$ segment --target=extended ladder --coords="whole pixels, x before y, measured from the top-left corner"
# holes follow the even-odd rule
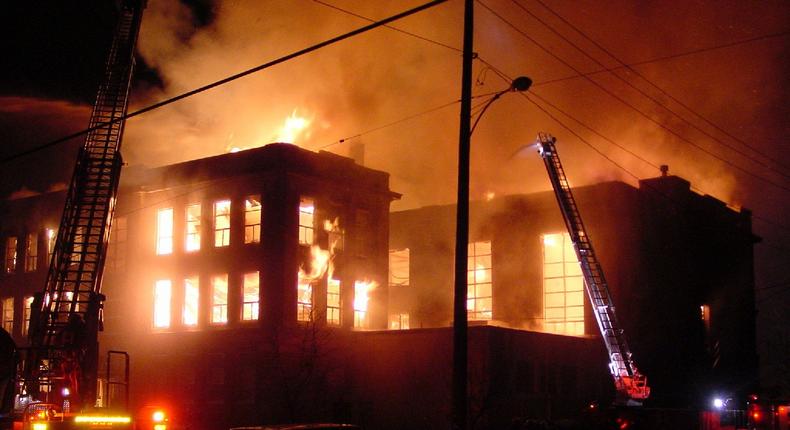
[[[30,330],[31,349],[25,367],[25,382],[32,382],[34,392],[41,384],[51,385],[53,379],[69,379],[68,375],[55,375],[65,369],[78,369],[79,377],[63,383],[75,393],[80,385],[80,397],[86,402],[95,397],[95,387],[98,353],[97,334],[100,329],[102,300],[101,282],[122,164],[120,149],[134,60],[134,52],[145,0],[127,0],[122,2],[119,20],[106,64],[104,79],[100,85],[90,120],[90,130],[80,151],[71,181],[51,260],[44,291],[34,301]]]
[[[619,325],[603,270],[598,260],[583,223],[555,147],[556,138],[540,132],[537,144],[540,155],[543,159],[566,225],[584,276],[586,289],[599,328],[607,349],[610,361],[609,367],[614,379],[619,401],[629,403],[639,403],[648,397],[650,390],[647,385],[645,376],[638,372],[632,360],[630,350],[626,342],[624,331]]]

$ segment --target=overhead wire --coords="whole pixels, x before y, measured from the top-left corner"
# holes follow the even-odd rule
[[[782,165],[777,161],[749,145],[744,141],[738,138],[712,122],[665,90],[616,56],[609,50],[583,32],[540,0],[535,0],[560,20],[613,59],[623,67],[646,82],[665,96],[712,127],[748,148],[755,153],[777,164]],[[611,75],[615,77],[644,96],[696,130],[721,145],[760,165],[790,179],[790,174],[777,170],[769,164],[754,158],[749,154],[727,143],[722,141],[679,114],[654,97],[616,73],[612,70]],[[542,24],[550,31],[600,66],[604,67],[603,63],[580,47],[517,1],[510,0],[527,14]]]
[[[652,117],[599,83],[587,76],[581,76],[586,80],[608,95],[631,109],[638,114],[680,140],[717,159],[741,171],[746,174],[787,192],[790,192],[790,187],[784,186],[754,173],[693,142]],[[581,75],[581,71],[566,61],[505,18],[480,0],[475,0],[493,15],[545,52],[573,71]]]

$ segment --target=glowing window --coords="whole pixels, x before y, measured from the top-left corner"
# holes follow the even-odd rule
[[[185,248],[187,252],[197,251],[200,249],[201,239],[200,231],[201,223],[201,206],[199,203],[186,206],[186,237]]]
[[[5,255],[5,273],[12,273],[16,270],[17,252],[17,237],[8,237],[6,242]]]
[[[24,320],[23,327],[22,325],[23,336],[27,336],[29,330],[30,318],[31,320],[32,307],[34,296],[28,296],[24,298],[23,320]]]
[[[492,266],[491,241],[481,241],[468,244],[468,263],[467,280],[468,284],[467,301],[467,308],[468,318],[474,320],[488,320],[492,318]]]
[[[543,263],[544,315],[544,326],[547,332],[571,335],[584,335],[584,285],[580,265],[576,256],[569,234],[565,233],[543,234]]]
[[[3,327],[9,334],[13,334],[14,312],[14,300],[12,297],[10,298],[3,299],[2,304],[2,323]]]
[[[184,279],[184,302],[182,316],[182,321],[185,326],[190,327],[194,327],[198,325],[199,307],[199,278],[195,276]]]
[[[340,288],[340,281],[335,279],[329,278],[327,282],[327,315],[326,313],[327,324],[337,326],[341,325],[341,311]]]
[[[25,271],[29,272],[37,270],[38,246],[38,238],[37,234],[33,233],[29,233],[26,237],[25,249]]]
[[[395,314],[390,314],[389,319],[389,328],[392,330],[404,330],[409,329],[409,313],[397,313]]]
[[[169,327],[171,319],[171,306],[172,288],[170,280],[158,280],[155,282],[154,293],[154,328],[160,329]]]
[[[242,303],[242,320],[248,321],[251,320],[257,320],[259,317],[259,303],[260,299],[259,292],[259,272],[245,273],[243,280]]]
[[[173,250],[173,208],[164,208],[157,211],[157,236],[156,253],[160,255],[172,254]]]
[[[409,248],[398,250],[390,250],[389,255],[389,286],[409,286],[409,269],[410,259]]]
[[[212,279],[211,323],[216,324],[226,324],[228,320],[227,308],[228,308],[228,274],[213,276]]]
[[[56,230],[48,228],[44,231],[46,231],[47,248],[48,256],[48,261],[51,260],[52,256],[54,252],[54,248],[56,239]]]
[[[315,206],[313,198],[303,197],[300,199],[299,212],[299,244],[309,245],[313,244],[314,230],[314,218]]]
[[[231,200],[223,200],[215,202],[214,207],[214,236],[215,238],[214,243],[215,247],[221,247],[228,246],[230,241],[230,218]]]
[[[354,307],[354,328],[369,328],[369,296],[372,290],[376,288],[376,283],[371,281],[355,281],[354,298],[353,309]]]
[[[260,197],[256,195],[257,196],[248,196],[245,200],[245,214],[244,218],[245,222],[245,232],[244,243],[260,243],[261,225],[261,208]]]
[[[312,299],[313,287],[310,279],[304,278],[300,273],[297,286],[297,321],[312,321]]]

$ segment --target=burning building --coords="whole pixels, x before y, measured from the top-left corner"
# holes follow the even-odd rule
[[[126,170],[118,200],[104,279],[105,329],[100,338],[102,350],[124,350],[131,354],[131,403],[135,409],[150,403],[170,405],[175,421],[203,428],[283,422],[328,420],[358,422],[369,428],[440,428],[449,423],[454,206],[435,206],[390,213],[389,206],[399,195],[389,190],[388,175],[327,152],[313,153],[288,144],[276,144],[152,169]],[[656,405],[687,404],[714,389],[746,389],[756,378],[752,252],[754,242],[748,211],[734,211],[713,198],[692,193],[684,179],[667,176],[643,181],[638,189],[616,181],[577,189],[576,196],[607,274],[618,311],[641,370],[650,378]],[[479,428],[502,428],[514,417],[550,418],[574,415],[591,400],[606,401],[612,390],[606,367],[607,358],[583,290],[583,281],[552,193],[539,193],[473,202],[469,252],[470,419]],[[5,257],[0,284],[4,327],[23,346],[32,295],[42,288],[64,192],[3,201],[0,225]],[[121,397],[122,383],[110,388],[109,397]]]

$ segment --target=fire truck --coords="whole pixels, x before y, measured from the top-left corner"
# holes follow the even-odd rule
[[[585,282],[585,289],[609,356],[609,369],[614,381],[616,392],[615,404],[632,406],[641,405],[651,392],[646,379],[636,368],[630,349],[627,344],[624,332],[617,319],[614,306],[604,274],[584,225],[555,146],[556,138],[540,132],[536,145],[539,153],[543,160],[582,271]]]
[[[167,429],[167,419],[163,411],[152,411],[151,416],[136,422],[128,412],[128,355],[119,351],[108,351],[105,377],[99,377],[98,333],[102,328],[102,312],[104,296],[101,292],[102,278],[122,164],[120,149],[134,64],[134,56],[145,0],[122,0],[120,4],[119,16],[104,73],[92,112],[86,139],[79,151],[56,238],[44,289],[34,297],[29,328],[29,348],[9,348],[2,360],[6,363],[18,363],[16,375],[9,377],[15,389],[13,423],[6,419],[5,428],[32,430],[133,428],[163,430]]]

